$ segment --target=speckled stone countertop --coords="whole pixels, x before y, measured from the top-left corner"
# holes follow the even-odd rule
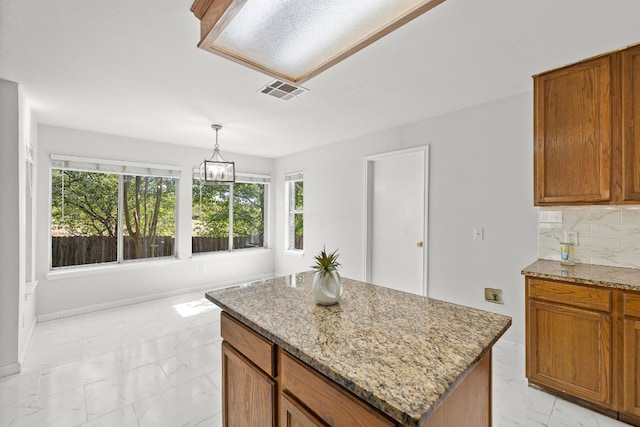
[[[521,271],[522,275],[559,280],[583,284],[587,284],[629,290],[640,291],[640,269],[615,267],[587,264],[576,264],[572,266],[561,265],[559,261],[545,260],[538,260]]]
[[[331,306],[317,306],[310,291],[314,272],[307,272],[249,283],[235,287],[207,292],[206,297],[232,316],[402,424],[417,427],[420,422],[426,420],[507,329],[511,324],[511,317],[466,307],[343,278],[344,294],[339,304]]]

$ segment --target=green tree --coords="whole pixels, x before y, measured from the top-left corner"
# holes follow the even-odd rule
[[[295,181],[294,193],[295,195],[295,210],[303,211],[303,181]],[[295,236],[303,236],[304,233],[303,228],[303,214],[294,214],[294,222]]]
[[[52,170],[52,234],[78,236],[107,236],[116,237],[118,233],[118,194],[120,178],[118,174],[56,170]],[[156,177],[124,176],[123,218],[125,226],[124,234],[133,242],[133,254],[125,254],[125,259],[135,259],[153,256],[153,250],[158,244],[158,237],[170,236],[175,238],[175,179]],[[105,259],[116,260],[115,253]]]
[[[235,183],[234,188],[234,236],[264,236],[264,186],[260,184],[242,183]]]
[[[117,214],[118,198],[118,175],[111,174],[57,170],[52,170],[52,224],[54,233],[81,236],[116,236],[118,220]]]
[[[229,237],[229,184],[223,184],[203,185],[199,180],[193,180],[192,191],[193,227],[193,235],[197,237]]]
[[[235,238],[247,238],[235,242],[243,247],[263,244],[265,207],[265,185],[257,183],[243,183],[237,182],[233,184],[233,228],[229,224],[230,206],[230,184],[222,184],[204,185],[198,180],[194,179],[192,187],[193,229],[193,237],[228,238],[231,227]],[[201,243],[193,250],[202,251],[226,249],[226,244],[214,247]]]
[[[158,236],[174,236],[175,224],[175,179],[171,179],[159,177],[124,176],[124,196],[123,200],[124,218],[126,229],[126,235],[131,239],[135,252],[131,255],[125,253],[125,257],[136,259],[154,256],[154,249],[159,245]]]

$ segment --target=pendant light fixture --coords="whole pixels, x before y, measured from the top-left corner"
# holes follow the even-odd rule
[[[223,127],[217,123],[210,126],[216,131],[216,141],[213,154],[211,158],[203,161],[200,167],[200,172],[201,180],[203,184],[231,183],[235,182],[235,163],[227,161],[219,154],[218,131]]]

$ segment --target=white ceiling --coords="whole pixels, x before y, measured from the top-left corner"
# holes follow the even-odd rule
[[[192,0],[0,0],[0,78],[20,83],[39,123],[186,145],[212,148],[214,135],[209,125],[215,122],[224,125],[220,135],[221,151],[276,157],[359,136],[530,90],[533,74],[640,41],[640,0],[449,0],[302,85],[311,91],[298,99],[285,102],[256,92],[272,78],[199,49],[199,22],[190,11]]]

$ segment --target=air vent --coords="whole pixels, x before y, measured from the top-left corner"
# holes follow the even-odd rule
[[[270,83],[259,90],[261,93],[281,99],[286,101],[292,99],[305,93],[309,91],[308,89],[301,87],[297,87],[293,85],[283,82],[279,80],[275,80]]]

